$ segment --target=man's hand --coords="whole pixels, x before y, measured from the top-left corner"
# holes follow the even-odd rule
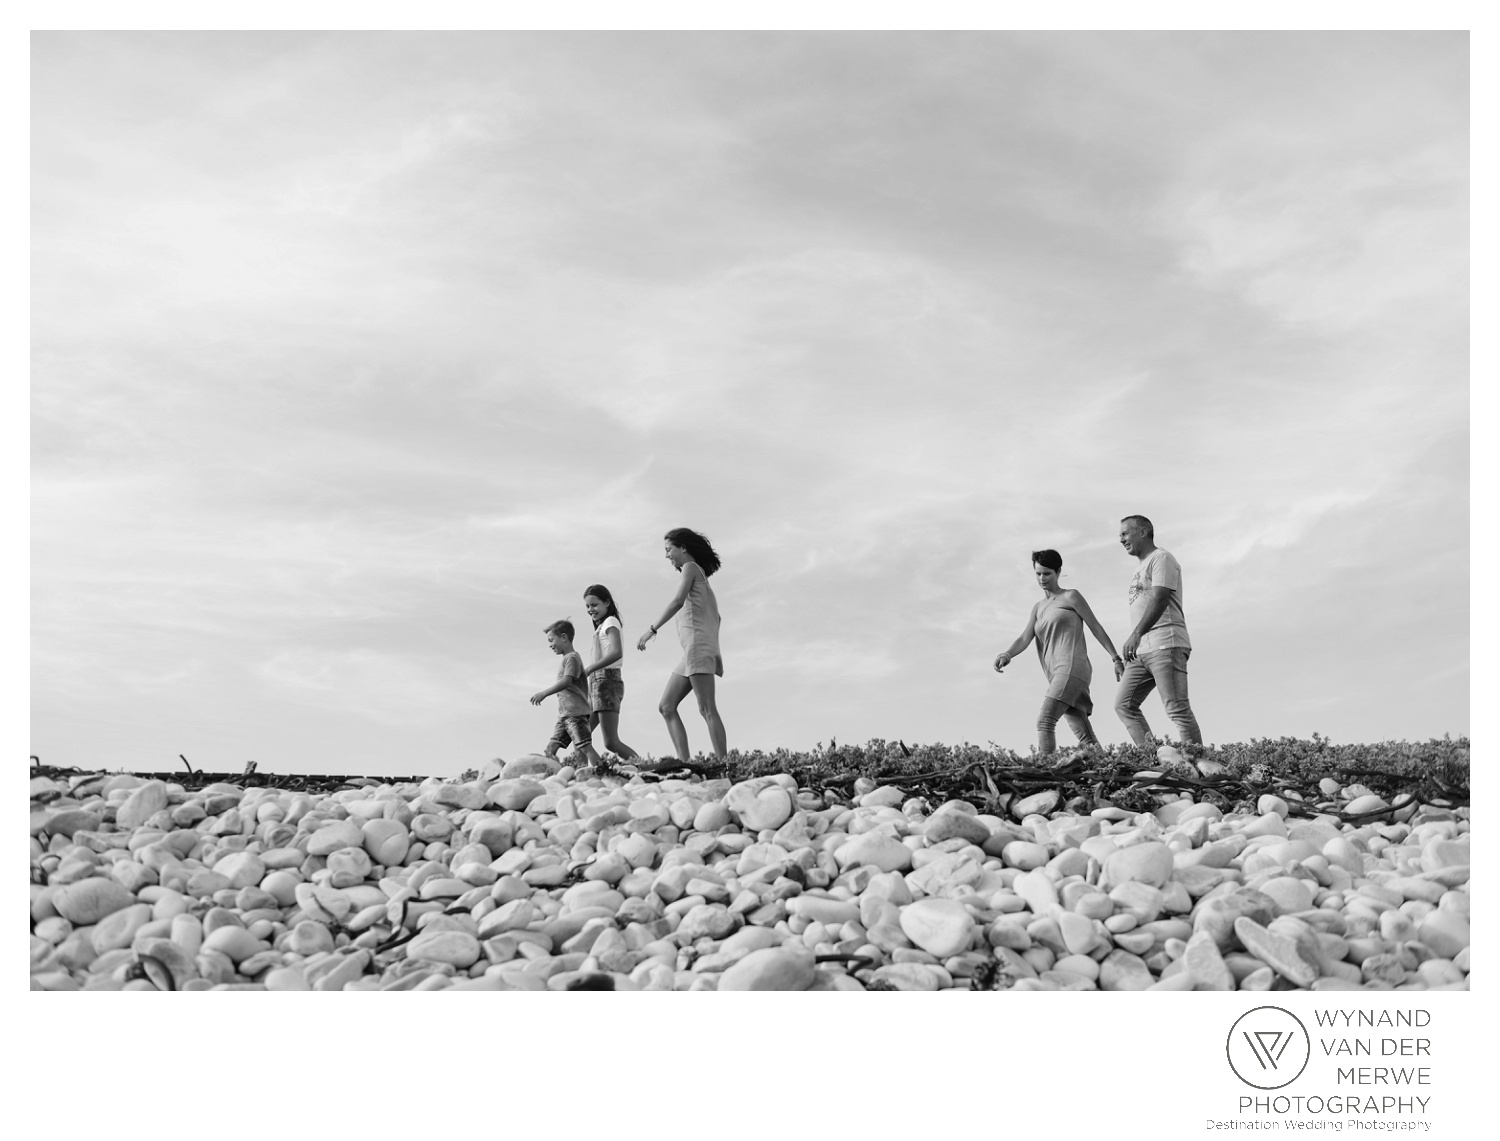
[[[1141,638],[1139,634],[1131,633],[1125,641],[1122,647],[1122,656],[1126,661],[1134,660]]]
[[[540,705],[548,695],[544,690],[535,694],[530,697],[529,700],[532,705]]]

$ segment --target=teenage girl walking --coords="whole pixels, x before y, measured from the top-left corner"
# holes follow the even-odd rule
[[[1037,721],[1038,752],[1044,756],[1056,750],[1055,726],[1060,717],[1066,720],[1081,744],[1101,747],[1088,719],[1093,705],[1088,691],[1092,673],[1084,636],[1085,625],[1109,654],[1119,671],[1123,664],[1110,639],[1079,590],[1061,588],[1057,582],[1063,559],[1055,550],[1032,551],[1033,570],[1044,597],[1034,605],[1024,631],[1007,650],[998,655],[993,666],[999,673],[1035,638],[1041,666],[1049,684]]]
[[[719,644],[720,618],[716,598],[706,579],[718,570],[722,562],[706,537],[687,528],[677,528],[664,535],[666,557],[681,576],[678,590],[656,623],[638,640],[638,650],[644,651],[648,642],[669,619],[676,615],[676,630],[684,654],[668,680],[658,708],[665,721],[679,762],[691,768],[686,728],[676,710],[689,691],[693,692],[708,730],[716,758],[723,760],[727,751],[725,730],[716,705],[715,679],[724,673]]]
[[[624,690],[621,668],[623,656],[622,627],[619,611],[609,590],[599,583],[585,588],[584,606],[593,624],[593,662],[583,670],[590,701],[590,730],[602,727],[605,749],[624,760],[637,760],[638,754],[621,740],[619,733],[619,719]]]

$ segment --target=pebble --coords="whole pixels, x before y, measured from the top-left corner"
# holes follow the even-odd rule
[[[829,803],[780,774],[738,782],[578,776],[552,759],[527,755],[485,765],[479,779],[374,785],[323,795],[223,784],[194,792],[126,775],[75,783],[57,805],[32,805],[31,956],[33,989],[525,989],[708,990],[967,989],[976,978],[1021,990],[1467,988],[1470,962],[1470,841],[1468,812],[1384,802],[1357,785],[1324,791],[1327,812],[1313,819],[1290,815],[1290,797],[1263,794],[1248,814],[1176,797],[1145,814],[1107,807],[1082,816],[1061,809],[1056,789],[1010,801],[1005,821],[958,800],[936,806],[861,777],[854,806]],[[1387,815],[1353,823],[1362,806]],[[818,966],[817,955],[862,956]]]

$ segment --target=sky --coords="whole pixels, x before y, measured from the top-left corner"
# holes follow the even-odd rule
[[[583,588],[600,581],[616,594],[628,640],[621,736],[642,753],[670,752],[656,702],[678,653],[668,630],[642,654],[633,643],[677,588],[661,536],[691,526],[714,541],[725,672],[717,692],[731,747],[794,750],[877,738],[1029,748],[1046,680],[1030,651],[1000,676],[991,667],[1039,597],[1028,553],[1052,547],[1117,644],[1129,633],[1120,516],[1143,512],[1183,567],[1193,707],[1209,743],[1321,733],[1343,743],[1469,733],[1469,40],[1461,33],[252,33],[35,33],[31,61],[31,745],[47,765],[224,771],[447,774],[541,749],[557,713],[526,701],[556,675],[542,627],[571,616],[588,658]],[[1095,729],[1106,744],[1124,741],[1105,654],[1093,644]],[[682,709],[693,749],[709,745],[690,698]],[[1155,696],[1144,713],[1170,730]]]

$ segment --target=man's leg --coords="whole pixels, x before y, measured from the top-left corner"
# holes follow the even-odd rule
[[[1189,704],[1187,671],[1186,666],[1190,650],[1180,648],[1153,652],[1147,656],[1147,663],[1161,696],[1167,715],[1177,729],[1181,740],[1186,743],[1202,744],[1201,731]]]
[[[1141,704],[1157,685],[1152,672],[1141,658],[1137,657],[1126,664],[1117,692],[1114,708],[1135,745],[1147,745],[1151,739],[1149,727],[1141,711]]]

